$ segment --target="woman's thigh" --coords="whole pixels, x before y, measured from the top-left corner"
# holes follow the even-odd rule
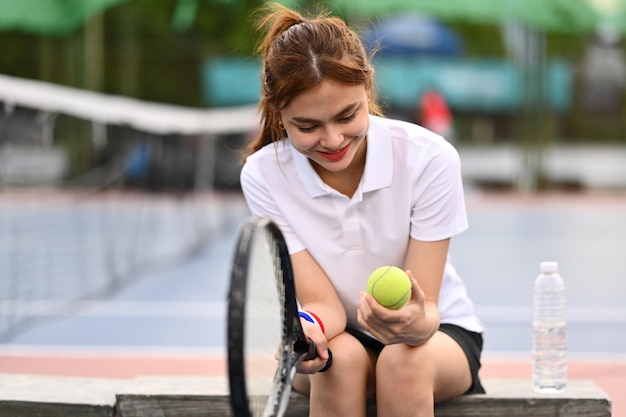
[[[416,395],[419,390],[428,389],[436,402],[445,400],[464,394],[472,385],[472,374],[466,354],[457,342],[448,335],[440,331],[421,346],[412,347],[401,344],[386,346],[380,354],[377,365],[377,377],[384,385],[388,377],[390,381],[401,378],[408,383],[415,385]]]

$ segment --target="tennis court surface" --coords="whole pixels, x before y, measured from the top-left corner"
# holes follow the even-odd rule
[[[237,228],[247,213],[239,194],[212,195],[210,204],[205,201],[151,204],[140,208],[118,198],[106,208],[72,206],[72,212],[51,231],[56,257],[0,264],[4,276],[17,268],[32,274],[31,287],[8,286],[3,278],[2,313],[4,325],[26,319],[3,336],[0,346],[0,373],[24,373],[122,378],[144,375],[188,375],[221,376],[226,375],[224,315],[229,266]],[[551,194],[527,196],[469,191],[468,196],[469,230],[452,241],[452,260],[463,277],[487,329],[482,377],[530,378],[530,300],[532,285],[541,260],[557,260],[568,287],[569,317],[569,379],[593,379],[613,398],[613,416],[626,415],[626,403],[622,395],[626,380],[626,274],[620,262],[626,242],[626,195]],[[134,242],[131,222],[117,229],[103,228],[127,232],[125,236],[89,235],[94,213],[111,222],[112,216],[153,207],[159,207],[158,216],[149,211],[143,216],[149,230],[164,230],[164,249],[172,249],[184,229],[170,228],[182,209],[194,214],[193,221],[212,226],[202,229],[213,236],[198,247],[166,262],[149,262],[130,275],[116,274],[121,281],[107,291],[87,291],[63,305],[65,295],[95,288],[102,267],[88,253],[107,247],[114,266],[121,268],[155,237],[148,234]],[[30,204],[13,199],[1,203],[0,220],[17,227],[7,220],[26,215]],[[64,254],[62,242],[80,232],[83,263],[76,263],[75,253]],[[25,246],[32,253],[47,253],[36,240],[8,241],[6,233],[0,241],[0,248]],[[33,282],[46,282],[46,271],[56,271],[54,280],[38,290]],[[51,210],[60,210],[58,205],[48,204]],[[70,218],[84,223],[71,223]]]

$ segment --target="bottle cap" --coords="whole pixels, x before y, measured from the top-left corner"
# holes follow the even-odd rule
[[[545,273],[551,273],[558,272],[559,267],[558,262],[552,261],[545,261],[540,263],[540,272]]]

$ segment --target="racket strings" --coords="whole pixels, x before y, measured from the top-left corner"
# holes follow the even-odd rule
[[[295,312],[290,310],[288,297],[295,297],[295,294],[288,293],[287,286],[292,285],[285,282],[292,279],[284,275],[290,268],[288,254],[284,242],[276,238],[272,232],[268,232],[268,245],[273,261],[274,282],[277,298],[277,304],[280,310],[281,319],[280,342],[277,352],[278,363],[273,380],[273,386],[269,396],[263,416],[265,417],[282,416],[288,404],[292,381],[295,374],[293,348],[292,322]]]
[[[266,228],[258,229],[253,238],[249,255],[248,277],[245,313],[245,334],[244,339],[246,384],[250,411],[253,417],[265,416],[269,410],[274,409],[273,405],[268,403],[268,398],[275,388],[273,383],[277,374],[277,369],[281,368],[277,359],[284,356],[280,350],[285,330],[282,325],[284,310],[283,302],[284,294],[282,287],[282,274],[280,264],[279,249],[270,232]]]
[[[275,241],[272,236],[268,234],[268,240],[270,240],[269,244],[271,249],[274,267],[274,272],[275,284],[277,291],[278,300],[280,308],[281,317],[286,317],[286,308],[284,300],[286,296],[285,291],[283,271],[284,271],[284,267],[281,256],[278,242]],[[281,339],[281,342],[287,341],[290,330],[287,326],[287,321],[283,320]]]
[[[242,227],[233,266],[229,296],[229,375],[231,391],[231,402],[235,415],[250,417],[275,417],[283,415],[288,405],[295,370],[294,363],[298,356],[293,351],[294,336],[293,332],[299,323],[291,266],[286,244],[278,228],[266,219],[252,218]]]

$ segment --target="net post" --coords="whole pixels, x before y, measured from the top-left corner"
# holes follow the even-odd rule
[[[214,188],[215,176],[215,164],[216,142],[216,135],[207,133],[199,136],[198,151],[196,158],[194,185],[196,191],[211,190]]]

